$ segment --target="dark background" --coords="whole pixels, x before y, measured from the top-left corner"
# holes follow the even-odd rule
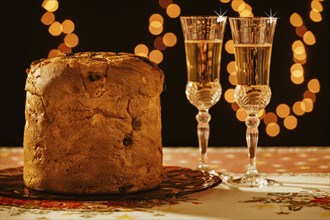
[[[318,23],[312,22],[309,18],[311,0],[293,0],[289,1],[273,0],[252,0],[246,2],[251,5],[256,16],[264,16],[271,8],[273,12],[278,12],[276,16],[280,18],[275,33],[271,67],[271,86],[273,94],[271,101],[266,109],[274,112],[278,104],[285,103],[292,107],[293,103],[302,99],[308,81],[313,78],[318,78],[321,85],[321,90],[316,96],[316,101],[313,112],[298,116],[298,127],[293,130],[287,130],[282,124],[283,119],[279,119],[281,130],[279,135],[275,137],[269,137],[265,132],[265,124],[261,122],[259,128],[260,133],[259,146],[303,146],[330,145],[330,88],[329,54],[330,26],[329,21],[330,17],[328,0],[322,2],[324,9],[322,13],[323,20]],[[173,19],[168,17],[164,9],[160,7],[157,0],[120,0],[116,1],[104,0],[64,0],[59,2],[59,8],[55,13],[57,21],[61,22],[70,18],[75,24],[75,32],[79,38],[79,43],[72,52],[87,51],[96,51],[133,52],[136,45],[142,43],[152,49],[155,37],[148,32],[149,17],[154,13],[159,13],[165,18],[164,25],[164,32],[172,32],[176,34],[179,42],[173,47],[164,50],[164,61],[158,65],[165,71],[167,90],[162,94],[163,146],[197,146],[196,127],[195,117],[197,110],[188,101],[185,96],[186,70],[184,48],[180,23],[178,18]],[[33,60],[47,57],[49,51],[63,42],[63,34],[56,37],[50,35],[47,27],[40,22],[41,17],[45,11],[41,6],[42,1],[34,0],[30,1],[2,1],[1,26],[1,47],[2,51],[1,66],[1,104],[0,111],[1,119],[0,146],[22,146],[23,140],[25,93],[24,88],[26,76],[25,71]],[[211,125],[210,146],[245,146],[245,124],[237,120],[234,112],[222,95],[221,99],[210,111],[212,116]],[[302,17],[307,29],[313,32],[317,41],[315,45],[306,47],[307,53],[307,62],[304,66],[305,72],[305,82],[300,85],[294,85],[290,79],[290,67],[294,62],[292,56],[291,46],[294,41],[300,39],[295,33],[295,28],[290,25],[289,19],[292,12],[298,12]],[[214,10],[228,11],[226,16],[239,16],[236,12],[231,9],[230,3],[224,4],[217,0],[173,0],[181,9],[181,15],[215,15]],[[227,63],[235,58],[223,49],[221,75],[221,83],[224,91],[234,87],[228,83]],[[227,23],[224,42],[231,38],[229,24]]]

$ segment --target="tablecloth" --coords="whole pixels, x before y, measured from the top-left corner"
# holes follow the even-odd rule
[[[83,201],[79,202],[49,201],[42,204],[36,200],[36,206],[24,206],[24,200],[21,204],[11,205],[10,201],[0,203],[0,219],[22,219],[26,220],[33,219],[41,220],[62,219],[330,219],[330,147],[326,146],[322,147],[290,147],[281,146],[277,147],[258,147],[257,162],[259,172],[280,182],[281,186],[262,189],[248,188],[237,188],[230,184],[223,182],[215,187],[199,192],[187,195],[165,199],[158,199],[135,201],[135,203],[107,201]],[[237,177],[245,172],[247,161],[247,149],[243,147],[210,147],[208,151],[208,158],[210,165],[220,173],[225,173]],[[163,166],[177,166],[195,169],[198,162],[198,149],[194,147],[163,147]],[[23,149],[19,147],[0,147],[0,169],[4,169],[23,165]]]

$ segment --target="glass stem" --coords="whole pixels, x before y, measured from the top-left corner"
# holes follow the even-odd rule
[[[258,172],[256,166],[256,154],[258,143],[258,134],[259,136],[258,128],[260,121],[257,116],[256,114],[249,114],[245,122],[245,123],[247,127],[246,134],[246,138],[248,150],[248,156],[249,162],[247,172],[248,175],[254,175],[258,174]]]
[[[208,171],[207,152],[209,138],[210,128],[209,123],[211,119],[211,115],[209,114],[208,110],[199,110],[198,114],[196,115],[196,119],[198,123],[197,130],[198,139],[199,145],[200,156],[199,165],[199,169],[201,170]]]

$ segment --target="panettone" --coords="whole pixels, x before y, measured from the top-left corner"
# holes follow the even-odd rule
[[[78,52],[47,59],[41,59],[33,62],[27,71],[25,116],[26,120],[24,131],[24,168],[23,173],[25,185],[32,189],[46,191],[62,193],[81,193],[85,194],[100,193],[128,193],[151,189],[158,187],[161,181],[162,157],[161,113],[160,95],[163,89],[164,77],[163,71],[154,63],[146,58],[127,53],[99,52]]]

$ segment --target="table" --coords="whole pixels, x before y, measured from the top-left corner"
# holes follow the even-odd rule
[[[262,147],[258,147],[257,160],[259,172],[281,182],[282,186],[263,189],[245,188],[238,188],[224,182],[207,190],[164,200],[156,199],[135,202],[134,204],[122,202],[100,201],[86,201],[78,203],[68,203],[61,201],[49,203],[43,202],[31,207],[24,206],[23,202],[14,206],[7,202],[0,196],[0,219],[22,219],[27,220],[32,219],[41,220],[64,219],[177,219],[330,219],[330,146],[292,147]],[[219,172],[227,173],[238,177],[245,171],[247,162],[247,147],[210,147],[208,152],[210,164]],[[177,166],[195,169],[198,159],[198,147],[163,147],[163,166]],[[23,147],[0,147],[0,169],[4,169],[23,165]]]

